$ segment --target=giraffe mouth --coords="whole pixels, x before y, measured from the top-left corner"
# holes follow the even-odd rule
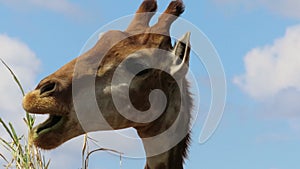
[[[70,117],[69,115],[65,115],[49,114],[49,115],[48,119],[34,127],[30,132],[29,135],[29,140],[30,144],[34,145],[42,149],[49,150],[57,147],[63,143],[64,142],[80,134],[71,131],[77,128],[75,127],[77,126],[70,126]],[[38,113],[41,114],[43,113]]]
[[[45,134],[60,127],[63,124],[64,118],[63,116],[55,115],[49,115],[48,119],[42,123],[38,125],[33,129],[34,133],[36,133],[38,135]]]

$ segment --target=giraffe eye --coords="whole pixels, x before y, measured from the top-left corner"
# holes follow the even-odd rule
[[[126,69],[131,73],[137,76],[142,76],[148,74],[150,72],[151,72],[152,69],[147,68],[147,66],[146,66],[142,63],[140,63],[133,59],[128,59],[125,64]]]

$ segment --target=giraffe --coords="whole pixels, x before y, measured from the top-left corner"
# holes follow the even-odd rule
[[[34,145],[43,149],[52,149],[75,137],[91,131],[116,130],[131,127],[135,128],[142,141],[147,155],[145,169],[182,169],[187,156],[190,139],[189,128],[191,116],[192,100],[189,90],[189,85],[186,76],[188,70],[190,47],[190,33],[186,34],[173,45],[169,33],[172,24],[184,11],[184,3],[180,0],[172,1],[153,27],[148,24],[158,8],[156,0],[144,0],[138,9],[133,19],[125,31],[118,31],[114,30],[104,33],[93,48],[68,63],[41,81],[34,90],[26,94],[23,99],[23,108],[33,114],[48,114],[49,118],[44,122],[34,127],[30,133],[30,138]],[[126,117],[117,110],[113,98],[113,92],[117,92],[117,97],[122,101],[123,92],[119,92],[122,85],[128,86],[130,101],[133,107],[141,112],[151,109],[151,102],[148,96],[157,88],[165,94],[166,103],[160,115],[154,111],[142,115],[134,114],[135,120]],[[87,100],[89,96],[85,93],[90,87],[84,83],[90,79],[94,79],[96,102],[105,120],[111,128],[107,128],[100,122],[87,121],[89,128],[83,128],[75,109],[74,98],[80,98],[84,115],[88,117],[94,111]],[[134,77],[130,84],[112,84],[113,74],[122,63],[124,67],[122,77],[134,73]],[[155,58],[158,69],[148,69],[138,60],[146,60],[150,58]],[[148,139],[159,135],[172,127],[171,134],[160,137],[158,142],[152,142]],[[157,153],[162,147],[167,145],[171,146],[166,151]],[[173,136],[180,135],[177,133],[183,133],[182,137],[178,137],[178,141],[174,142]],[[152,121],[147,121],[148,117],[152,119],[153,115],[158,115]],[[162,50],[168,52],[158,52],[154,49]],[[142,67],[141,71],[134,69]],[[81,82],[75,87],[76,82]],[[130,110],[126,115],[130,115]]]

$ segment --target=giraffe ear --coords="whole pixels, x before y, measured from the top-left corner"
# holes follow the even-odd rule
[[[171,67],[171,75],[175,75],[178,76],[183,77],[187,74],[189,65],[190,53],[190,37],[191,33],[189,32],[187,32],[184,36],[177,41],[174,48],[172,52],[174,57],[173,60],[173,64]]]

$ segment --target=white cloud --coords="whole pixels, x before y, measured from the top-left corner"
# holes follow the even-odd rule
[[[262,108],[261,113],[264,117],[276,119],[280,120],[284,120],[293,131],[300,131],[300,104],[298,103],[300,99],[300,25],[299,25],[288,28],[284,36],[274,41],[273,45],[268,45],[256,48],[247,53],[244,60],[246,72],[242,75],[235,77],[233,81],[236,84],[252,97],[258,101]]]
[[[238,76],[234,78],[234,82],[243,89],[254,98],[261,99],[271,97],[277,94],[281,91],[286,89],[293,88],[300,91],[300,78],[299,74],[300,70],[300,58],[299,54],[300,48],[300,25],[299,25],[288,28],[284,37],[275,40],[274,44],[256,48],[247,53],[244,60],[245,64],[246,72],[244,75]]]
[[[267,9],[275,13],[288,17],[300,19],[300,10],[299,12],[300,5],[300,1],[298,0],[214,0],[216,3],[222,5],[222,6],[227,5],[238,7],[242,7],[250,9],[251,8],[253,9],[258,8],[262,8]]]
[[[40,63],[35,54],[27,45],[17,39],[9,37],[6,35],[0,34],[0,57],[5,61],[7,65],[11,67],[11,68],[17,76],[25,89],[32,89],[35,84],[35,79],[39,69]],[[25,114],[21,106],[22,96],[20,91],[16,83],[13,79],[12,76],[6,68],[1,63],[0,68],[0,75],[1,79],[0,86],[0,112],[1,116],[7,118],[7,120],[11,120],[20,119],[20,123],[22,120],[22,116]],[[15,124],[20,124],[19,122]]]
[[[261,5],[269,9],[274,12],[278,13],[284,16],[289,17],[300,18],[300,10],[299,12],[300,5],[300,1],[298,0],[262,0],[261,3]]]
[[[296,133],[300,132],[300,106],[299,102],[300,98],[300,91],[294,88],[288,88],[290,89],[286,89],[282,90],[272,97],[268,97],[270,98],[261,101],[261,108],[259,112],[263,118],[263,119],[268,120],[270,119],[275,120],[278,122],[285,122],[285,126],[290,127],[288,128],[292,130],[290,131]],[[287,134],[287,132],[285,137],[281,137],[284,138],[288,138],[287,136],[290,135],[290,139],[299,139],[299,137],[294,137],[299,135],[298,134],[294,135],[295,134]]]
[[[261,143],[259,144],[263,143],[276,142],[286,142],[296,139],[298,140],[298,138],[291,137],[290,133],[281,133],[275,132],[271,132],[266,134],[260,135],[256,138],[256,143]]]
[[[4,34],[0,34],[0,56],[6,63],[14,72],[18,77],[24,88],[25,89],[32,89],[35,83],[35,79],[39,69],[40,63],[35,54],[28,46],[16,38],[12,38]],[[26,126],[23,120],[22,120],[25,114],[23,110],[21,105],[22,99],[22,95],[16,83],[13,79],[9,71],[0,63],[0,80],[1,78],[0,87],[0,117],[6,122],[12,122],[13,125],[18,133],[27,133]],[[0,124],[0,134],[2,138],[8,138],[7,134]],[[1,153],[4,151],[2,149]]]
[[[24,1],[18,0],[0,0],[0,3],[2,3],[14,8],[19,8],[23,10],[25,9],[23,8],[34,8],[45,9],[56,12],[64,14],[73,16],[77,16],[81,15],[82,11],[81,10],[76,4],[72,3],[67,0],[50,0],[46,1],[42,0],[22,0]]]
[[[294,120],[300,121],[300,106],[299,102],[300,98],[300,91],[296,89],[292,88],[291,88],[280,91],[281,92],[277,93],[274,97],[269,98],[264,101],[265,104],[264,109],[265,114],[270,115],[274,117],[279,119],[284,117],[285,118],[289,119],[291,123],[291,125]],[[293,124],[295,130],[296,129],[298,128],[296,124]]]

